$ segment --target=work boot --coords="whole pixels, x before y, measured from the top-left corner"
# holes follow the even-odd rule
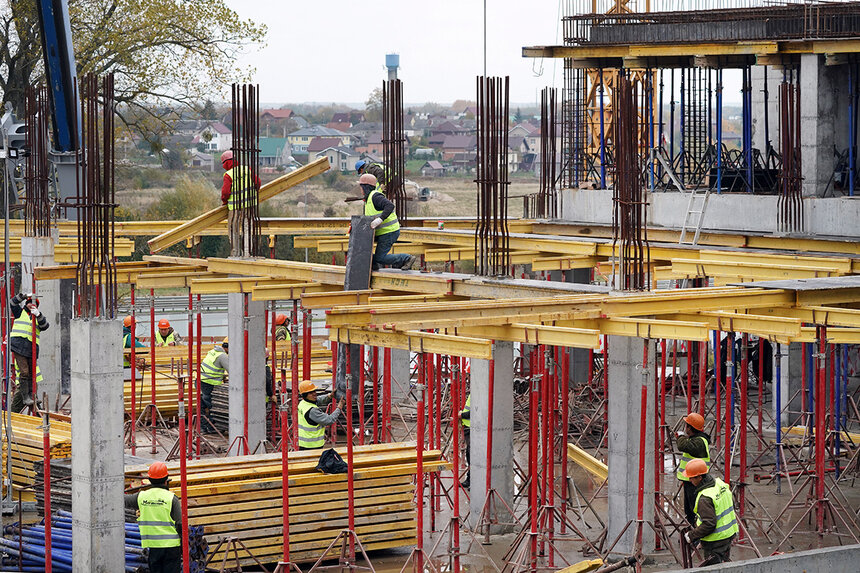
[[[400,269],[403,270],[410,270],[413,265],[417,259],[416,256],[412,255],[407,255],[408,258],[406,260],[401,266]]]

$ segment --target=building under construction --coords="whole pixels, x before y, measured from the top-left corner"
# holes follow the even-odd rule
[[[402,84],[394,76],[384,83],[384,163],[392,168],[385,189],[402,227],[393,252],[419,256],[421,270],[372,269],[372,217],[309,219],[260,217],[256,206],[330,169],[324,157],[255,189],[259,144],[256,86],[234,86],[232,154],[248,169],[247,185],[234,183],[236,211],[222,206],[189,221],[115,221],[112,76],[81,78],[68,148],[59,151],[55,95],[33,87],[20,129],[4,116],[6,213],[2,313],[3,337],[15,337],[9,305],[17,293],[36,293],[50,328],[33,340],[33,404],[11,413],[18,369],[4,345],[2,571],[149,571],[135,515],[124,510],[123,493],[141,489],[152,460],[167,461],[171,490],[181,498],[183,571],[269,571],[347,569],[546,571],[677,570],[696,567],[706,558],[703,546],[688,543],[677,439],[690,412],[702,415],[709,445],[707,469],[731,487],[737,529],[729,562],[711,566],[713,571],[855,571],[860,552],[860,209],[856,177],[860,64],[860,2],[594,0],[565,2],[563,45],[523,47],[523,57],[564,59],[564,84],[542,92],[540,191],[525,199],[530,219],[508,217],[508,78],[478,77],[477,213],[443,221],[406,217]],[[299,384],[308,379],[345,403],[324,439],[346,462],[342,472],[321,472],[319,451],[300,450]],[[229,338],[229,380],[211,390],[211,408],[202,408],[202,363]],[[275,259],[278,241],[332,255],[332,265]],[[200,258],[199,237],[230,234],[234,250],[230,258]],[[727,133],[724,116],[727,85],[740,91],[742,133]],[[158,346],[159,320],[168,317],[181,342]],[[132,240],[147,236],[149,255],[132,262]]]

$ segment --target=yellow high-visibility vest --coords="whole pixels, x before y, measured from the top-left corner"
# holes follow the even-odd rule
[[[702,541],[711,542],[727,539],[738,533],[739,529],[734,509],[733,498],[729,486],[719,478],[715,478],[714,485],[699,492],[696,498],[694,509],[697,516],[697,526],[701,525],[701,520],[698,516],[698,507],[699,501],[703,496],[710,498],[713,502],[717,519],[716,526],[713,532],[702,538]]]
[[[394,232],[400,229],[400,224],[395,212],[393,211],[375,230],[375,236],[378,236]],[[382,194],[377,186],[368,196],[365,202],[364,209],[365,216],[370,216],[375,217],[379,216],[382,212],[374,207],[372,199],[375,194]]]
[[[470,412],[470,406],[471,394],[469,394],[465,403],[463,410],[462,409],[460,414]],[[470,419],[461,419],[461,424],[466,428],[470,428]]]
[[[168,490],[154,487],[140,492],[138,496],[138,506],[140,514],[137,522],[140,530],[142,548],[163,548],[180,546],[180,536],[175,527],[175,521],[170,517],[174,494]]]
[[[689,478],[683,475],[683,473],[689,461],[693,459],[701,459],[707,463],[710,463],[708,440],[701,436],[697,436],[704,441],[707,454],[705,458],[696,458],[688,453],[683,451],[680,462],[676,475],[677,479],[684,481],[689,481]]]
[[[247,208],[255,206],[258,202],[257,189],[252,179],[250,169],[244,166],[235,166],[224,173],[231,179],[231,193],[228,199],[228,210],[233,210]]]
[[[306,417],[307,412],[317,406],[306,400],[301,400],[298,405],[298,438],[300,447],[307,448],[322,448],[325,443],[325,427],[321,425],[311,424]]]
[[[220,367],[216,364],[216,360],[223,351],[213,347],[206,356],[201,364],[201,381],[213,385],[219,385],[223,383],[223,378],[225,373],[225,369]]]
[[[32,342],[33,340],[32,336],[33,330],[32,320],[30,316],[27,312],[22,311],[19,317],[13,321],[10,337],[20,337]],[[36,333],[36,345],[39,346],[40,335],[40,331],[37,325],[35,329]]]

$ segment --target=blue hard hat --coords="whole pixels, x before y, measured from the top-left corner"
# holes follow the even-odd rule
[[[367,164],[367,161],[363,160],[358,160],[355,164],[355,169],[358,174],[362,168]]]

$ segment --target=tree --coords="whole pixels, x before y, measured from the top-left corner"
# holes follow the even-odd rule
[[[520,107],[517,107],[514,116],[514,121],[517,123],[522,123],[523,119],[523,115],[521,111]]]
[[[366,102],[365,115],[365,120],[369,122],[374,121],[381,121],[383,112],[383,93],[381,88],[375,88],[370,94]]]
[[[128,124],[148,115],[164,122],[168,117],[164,107],[178,104],[194,108],[195,103],[225,92],[231,82],[247,80],[250,73],[233,63],[243,48],[264,41],[266,27],[241,18],[221,0],[69,0],[70,20],[78,75],[114,73],[119,116]],[[0,83],[4,105],[8,100],[20,112],[23,106],[25,86],[43,80],[43,68],[35,0],[15,0],[0,3]]]

